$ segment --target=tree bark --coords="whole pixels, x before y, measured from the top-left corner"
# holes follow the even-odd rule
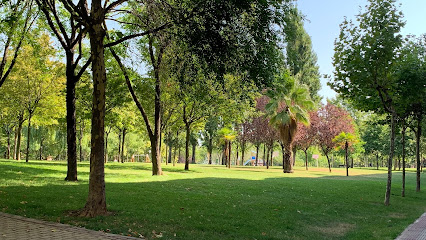
[[[258,162],[259,150],[260,144],[257,144],[256,147],[256,153],[255,166],[258,166]]]
[[[228,141],[228,148],[227,146],[228,150],[228,154],[227,159],[228,168],[231,168],[231,158],[232,142],[230,141]]]
[[[305,155],[305,167],[308,172],[308,158],[307,149],[302,150],[304,151]]]
[[[7,131],[7,142],[6,157],[5,155],[6,159],[10,159],[11,147],[11,139],[10,134],[11,136],[11,130],[12,132],[11,128],[8,128]]]
[[[266,164],[266,144],[263,144],[263,166],[267,165]]]
[[[406,179],[405,162],[405,134],[406,130],[405,121],[404,119],[402,122],[402,187],[401,196],[404,197],[405,197],[405,188],[406,182],[405,184]]]
[[[22,127],[24,120],[22,114],[18,119],[18,127],[16,131],[15,140],[15,160],[20,160],[20,153],[21,139]]]
[[[386,188],[385,199],[384,203],[387,207],[390,203],[391,186],[392,178],[392,163],[394,151],[395,128],[395,124],[396,114],[394,110],[391,114],[391,129],[390,148],[388,162],[388,173],[387,184]]]
[[[268,147],[266,153],[267,151],[266,158],[266,168],[269,169],[269,163],[270,165],[269,161],[270,151],[270,147]]]
[[[168,163],[171,163],[172,161],[172,144],[171,143],[167,146],[169,146],[168,161]]]
[[[89,180],[89,187],[88,198],[85,206],[80,213],[81,216],[92,217],[107,214],[105,191],[104,166],[104,129],[105,107],[106,73],[104,55],[104,39],[106,32],[102,25],[104,21],[104,10],[99,0],[92,0],[90,18],[93,20],[88,30],[90,39],[92,64],[93,84],[92,124],[91,137],[90,171]]]
[[[121,151],[121,161],[123,164],[124,160],[124,151],[125,141],[125,137],[127,133],[127,129],[125,128],[123,128],[122,132],[122,136]]]
[[[241,165],[244,166],[245,156],[246,141],[245,143],[244,139],[241,144]]]
[[[328,154],[325,154],[328,162],[329,171],[331,174],[331,164]]]
[[[75,74],[73,65],[74,61],[74,50],[69,50],[71,51],[66,51],[67,55],[66,73],[66,107],[67,137],[67,175],[65,179],[67,181],[77,181],[77,156],[76,133],[76,112],[75,99],[76,101],[75,92],[75,88],[77,80]]]
[[[346,176],[348,176],[349,163],[348,162],[348,143],[349,142],[345,141],[345,158],[346,172]]]
[[[189,170],[189,148],[190,132],[190,124],[187,122],[185,122],[185,128],[186,132],[185,141],[185,166],[184,170]]]
[[[27,138],[26,155],[26,161],[28,164],[29,160],[29,151],[30,147],[31,131],[31,126],[32,112],[30,112],[29,115],[28,121]]]
[[[192,164],[195,164],[196,162],[196,158],[195,160],[196,156],[196,145],[198,144],[194,143],[196,144],[192,144]]]
[[[118,140],[118,156],[117,158],[118,162],[122,162],[121,155],[122,157],[121,150],[122,137],[121,133],[122,135],[122,131],[123,130],[119,129]]]
[[[235,165],[238,166],[239,164],[239,145],[237,141],[236,152],[236,156]]]
[[[39,158],[40,162],[43,158],[42,159],[43,151],[43,144],[44,140],[42,137],[40,140],[39,156]]]
[[[416,139],[416,163],[417,167],[416,176],[416,192],[420,192],[420,167],[421,163],[420,158],[420,147],[421,135],[422,131],[421,126],[422,116],[420,112],[419,115],[417,119],[417,129],[415,133]]]
[[[376,155],[376,167],[377,165],[376,169],[379,170],[379,156],[377,152]]]

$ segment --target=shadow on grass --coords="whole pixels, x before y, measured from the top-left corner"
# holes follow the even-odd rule
[[[382,205],[386,174],[380,174],[381,181],[372,181],[359,176],[351,181],[342,181],[342,176],[331,176],[315,178],[291,177],[267,178],[263,180],[253,180],[230,178],[197,178],[161,181],[126,183],[107,183],[106,188],[108,209],[117,213],[113,216],[101,217],[90,219],[65,216],[65,212],[83,207],[87,196],[87,184],[68,185],[64,184],[49,184],[42,186],[12,186],[0,187],[0,210],[9,213],[84,226],[91,229],[109,231],[137,236],[140,234],[148,238],[153,238],[160,233],[166,239],[330,239],[384,239],[395,238],[408,225],[424,211],[426,199],[425,193],[408,194],[406,198],[392,196],[391,206],[386,207]],[[407,192],[414,192],[415,176],[407,176]],[[33,169],[25,170],[19,169],[32,177],[37,174]],[[399,188],[395,184],[393,192],[397,192]]]

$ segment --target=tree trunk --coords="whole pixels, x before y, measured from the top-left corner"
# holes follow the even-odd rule
[[[83,134],[84,121],[81,121],[80,130],[79,144],[80,148],[79,150],[80,152],[79,151],[80,158],[80,162],[84,161],[83,160],[82,142]]]
[[[255,166],[258,166],[258,162],[259,150],[260,144],[257,144],[256,147],[256,153]]]
[[[292,160],[292,164],[294,168],[295,165],[297,151],[296,147],[293,147],[292,150],[292,155],[293,153]]]
[[[67,52],[66,77],[66,112],[67,134],[67,175],[65,179],[67,181],[77,181],[77,156],[76,133],[76,108],[75,103],[76,99],[75,94],[76,79],[73,66],[74,58],[73,50]]]
[[[273,166],[273,157],[274,147],[272,144],[271,148],[270,159],[270,166]]]
[[[23,121],[23,116],[19,116],[18,123],[18,127],[16,131],[15,140],[15,160],[20,160],[20,153],[21,139],[22,127],[24,120]]]
[[[7,144],[6,155],[6,159],[10,159],[11,147],[11,141],[10,141],[11,139],[10,134],[11,136],[11,131],[12,131],[10,127],[7,132]]]
[[[189,170],[189,148],[190,132],[190,125],[191,124],[187,123],[185,125],[186,134],[185,139],[185,170]]]
[[[90,171],[89,180],[89,189],[88,198],[85,206],[80,213],[81,216],[89,217],[93,217],[107,214],[106,200],[105,195],[104,162],[104,129],[105,107],[106,72],[105,68],[104,51],[104,38],[106,33],[102,26],[104,19],[104,10],[101,5],[101,1],[93,1],[91,3],[91,9],[90,18],[93,20],[88,30],[90,40],[92,64],[93,84],[92,124],[91,137]]]
[[[208,147],[207,152],[208,150],[208,164],[211,165],[212,163],[212,148]]]
[[[266,157],[266,168],[269,169],[269,163],[270,165],[269,161],[270,151],[270,147],[268,147]]]
[[[29,151],[30,147],[31,131],[31,122],[32,114],[30,111],[28,121],[27,138],[26,155],[26,161],[28,164],[29,160]]]
[[[329,171],[331,174],[331,164],[328,154],[325,154],[328,162]]]
[[[284,160],[284,173],[292,173],[294,172],[293,168],[292,159],[292,148],[291,143],[287,144],[284,144],[285,151]]]
[[[263,148],[264,146],[263,151],[263,166],[267,165],[266,164],[266,144],[263,144]]]
[[[121,155],[122,157],[121,150],[122,137],[121,133],[122,135],[122,131],[120,128],[119,130],[118,139],[119,137],[118,146],[118,156],[117,158],[118,162],[122,162]]]
[[[308,172],[308,158],[307,149],[302,150],[304,151],[305,155],[305,167]]]
[[[402,187],[401,196],[404,197],[405,197],[405,182],[406,178],[405,163],[405,133],[406,129],[405,125],[405,121],[403,119],[402,124]]]
[[[42,139],[44,138],[40,139],[40,143],[39,154],[39,160],[42,160],[43,150],[43,145],[44,139]]]
[[[108,153],[108,139],[110,131],[107,131],[105,135],[105,154],[104,163],[107,163],[109,159],[107,158],[109,158]]]
[[[421,163],[420,158],[420,149],[421,133],[422,131],[421,126],[422,116],[420,113],[417,120],[417,128],[415,136],[416,136],[416,163],[417,167],[416,176],[416,192],[420,192],[420,167]]]
[[[192,144],[192,164],[195,164],[196,162],[196,158],[195,160],[196,156],[196,145],[198,144],[194,143],[196,144]]]
[[[245,141],[242,141],[241,146],[241,165],[244,166],[245,156],[245,148],[246,147],[245,143],[246,145]]]
[[[349,163],[348,160],[348,143],[346,140],[345,145],[345,158],[346,172],[346,176],[348,176]]]
[[[228,168],[231,168],[231,158],[232,142],[230,141],[228,141],[228,145],[227,150],[228,148],[227,162]]]
[[[124,151],[125,141],[125,137],[127,133],[127,129],[125,128],[123,128],[122,132],[122,136],[121,151],[121,161],[123,164],[124,160]]]
[[[376,164],[377,168],[375,169],[379,170],[379,156],[377,152],[376,155]]]
[[[390,203],[391,186],[392,176],[392,163],[394,151],[395,128],[395,126],[396,113],[392,112],[391,117],[391,129],[390,148],[388,162],[388,176],[386,189],[384,205],[385,204],[387,207]]]
[[[236,152],[236,156],[235,165],[238,166],[239,164],[239,146],[237,141]]]
[[[168,159],[168,163],[171,163],[172,161],[172,144],[169,144],[169,150]]]

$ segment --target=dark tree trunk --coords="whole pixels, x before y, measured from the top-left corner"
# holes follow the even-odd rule
[[[305,167],[308,172],[308,156],[307,149],[302,150],[304,151],[305,157]]]
[[[402,123],[402,187],[401,196],[404,197],[405,197],[405,183],[406,179],[405,162],[405,130],[406,132],[405,120],[403,120]]]
[[[255,166],[258,166],[258,162],[259,150],[260,144],[257,144],[256,147],[256,153]]]
[[[379,156],[377,152],[376,155],[376,164],[377,168],[375,169],[379,170]]]
[[[349,163],[348,160],[348,143],[346,140],[345,145],[345,158],[346,172],[346,176],[348,176]]]
[[[274,148],[272,144],[271,147],[270,160],[270,164],[268,165],[273,166],[273,156]]]
[[[107,214],[107,210],[105,192],[104,165],[104,146],[105,148],[104,137],[105,99],[106,79],[106,73],[104,55],[104,38],[106,33],[102,26],[104,19],[104,9],[102,8],[101,1],[92,1],[90,17],[93,21],[88,31],[90,39],[93,80],[93,93],[92,116],[91,145],[90,164],[89,187],[88,198],[85,206],[80,213],[81,216],[92,217]]]
[[[292,155],[293,153],[292,160],[292,164],[294,168],[295,165],[297,151],[296,147],[292,147]]]
[[[20,151],[21,141],[22,127],[24,120],[23,121],[23,116],[19,116],[18,123],[18,127],[16,131],[15,140],[15,160],[20,160]]]
[[[226,144],[223,145],[222,158],[222,165],[226,165]]]
[[[118,156],[117,158],[118,162],[122,162],[121,155],[122,157],[121,151],[122,147],[121,149],[122,137],[121,138],[122,134],[121,136],[122,132],[122,131],[123,130],[119,129],[118,140],[119,140],[118,143]]]
[[[186,136],[185,137],[185,168],[183,169],[188,170],[189,170],[189,148],[190,132],[190,125],[189,123],[185,123]]]
[[[208,162],[210,166],[212,163],[212,150],[209,146],[208,151]]]
[[[127,129],[125,128],[123,128],[122,132],[122,136],[121,151],[121,161],[123,164],[124,160],[124,151],[125,141],[125,137],[127,133]]]
[[[263,166],[267,165],[266,164],[266,144],[264,144],[263,147]]]
[[[83,160],[83,154],[82,145],[83,131],[84,123],[83,120],[80,126],[80,133],[79,142],[80,150],[79,148],[80,152],[79,154],[80,156],[80,162],[84,161]]]
[[[169,147],[168,162],[169,163],[173,162],[172,161],[172,145],[170,142]]]
[[[43,144],[44,140],[42,137],[40,140],[39,156],[39,160],[40,160],[44,159],[42,158],[43,154]]]
[[[227,163],[229,169],[231,166],[231,158],[232,142],[230,141],[228,141],[228,148],[227,146],[228,150]]]
[[[415,133],[416,139],[416,163],[417,167],[416,176],[416,192],[420,192],[420,167],[421,163],[420,158],[420,145],[422,129],[421,128],[422,115],[420,113],[417,120],[417,125],[416,127],[417,129]]]
[[[75,69],[73,65],[74,61],[74,51],[72,50],[70,51],[66,51],[67,55],[66,74],[66,107],[67,137],[67,175],[65,179],[67,181],[77,181],[77,156],[76,133],[76,114],[75,99],[76,101],[75,92],[75,88],[77,80],[74,71]]]
[[[331,174],[331,164],[328,154],[325,154],[328,162],[329,171]]]
[[[239,164],[239,146],[237,142],[236,151],[236,156],[235,165],[238,166]]]
[[[196,156],[196,145],[198,144],[195,143],[193,144],[192,145],[192,164],[195,164],[196,162],[196,158],[195,160]]]
[[[31,124],[32,112],[30,112],[29,115],[28,121],[27,138],[26,155],[26,162],[29,162],[30,143],[31,137]]]
[[[108,157],[109,159],[108,150],[108,138],[110,133],[109,129],[107,132],[106,130],[105,137],[105,154],[104,163],[106,163],[109,161]]]
[[[5,155],[6,159],[10,159],[11,147],[11,129],[9,129],[11,128],[7,129],[7,142],[6,157]]]
[[[293,168],[292,159],[292,148],[291,143],[288,144],[284,144],[285,152],[284,158],[285,156],[284,163],[285,163],[284,168],[284,173],[292,173],[294,172]]]
[[[245,156],[246,141],[245,143],[244,139],[241,144],[241,165],[244,166]]]
[[[390,148],[388,160],[388,173],[387,184],[386,188],[385,199],[384,203],[387,207],[390,203],[391,185],[392,177],[392,162],[394,153],[395,125],[396,113],[394,112],[392,112],[391,117],[391,129],[390,144]]]
[[[270,147],[268,147],[266,153],[267,151],[266,156],[266,163],[265,161],[266,165],[266,168],[269,169],[269,163],[270,165],[269,161],[270,151]]]

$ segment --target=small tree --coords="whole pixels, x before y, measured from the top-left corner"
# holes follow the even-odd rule
[[[339,149],[344,149],[345,153],[345,160],[346,172],[346,176],[350,176],[348,174],[349,165],[348,158],[349,154],[348,156],[349,147],[356,143],[357,140],[355,135],[351,133],[341,132],[340,134],[335,137],[332,141],[336,143],[336,148]]]

